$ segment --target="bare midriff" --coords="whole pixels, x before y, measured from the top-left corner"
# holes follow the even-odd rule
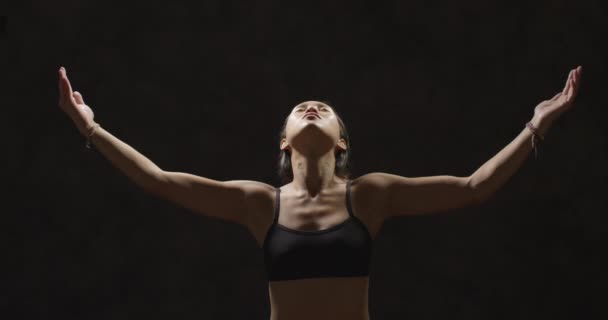
[[[270,320],[369,320],[368,297],[369,277],[334,277],[290,280],[276,281],[269,282],[269,288],[271,315]]]

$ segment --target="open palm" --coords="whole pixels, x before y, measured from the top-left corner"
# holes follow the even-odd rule
[[[59,106],[73,121],[82,134],[86,134],[89,127],[94,124],[94,114],[91,108],[85,104],[82,95],[76,91],[72,91],[72,88],[66,74],[66,70],[62,67],[59,71]]]
[[[557,93],[553,98],[542,102],[535,107],[535,116],[552,121],[558,117],[572,106],[580,88],[580,81],[582,73],[582,66],[578,66],[577,68],[571,70],[568,76],[568,78],[562,92]]]

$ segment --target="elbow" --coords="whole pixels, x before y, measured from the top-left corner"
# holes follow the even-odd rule
[[[483,203],[487,198],[487,194],[483,192],[483,188],[475,181],[474,176],[469,176],[466,183],[471,195],[470,198],[472,199],[471,201],[474,205],[478,205]]]
[[[477,185],[472,187],[472,196],[474,205],[480,205],[484,203],[492,197],[494,193],[494,191],[490,190],[486,187],[481,186]]]
[[[141,186],[144,191],[149,194],[156,195],[160,195],[165,187],[166,183],[165,182],[166,180],[164,175],[164,171],[160,170],[156,170],[149,174],[148,173],[148,178],[144,180]]]

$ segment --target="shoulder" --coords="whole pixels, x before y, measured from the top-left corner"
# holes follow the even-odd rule
[[[245,200],[247,212],[251,215],[259,215],[261,212],[266,213],[268,207],[271,207],[275,200],[276,188],[269,184],[262,182],[250,180],[231,180],[224,183],[231,185],[240,190]]]
[[[229,181],[224,181],[225,184],[232,186],[241,190],[241,191],[245,196],[246,198],[259,197],[269,196],[274,194],[276,188],[269,184],[263,182],[251,180],[231,180]]]
[[[226,182],[240,189],[245,199],[246,213],[245,222],[248,229],[260,244],[267,228],[272,224],[274,217],[274,206],[277,188],[269,184],[262,182],[250,180],[235,180]]]
[[[379,172],[372,172],[351,179],[351,199],[354,210],[366,224],[373,238],[377,234],[385,219],[383,214],[388,196],[387,189],[391,179],[386,176],[390,174]]]
[[[390,182],[392,175],[387,173],[381,172],[371,172],[373,173],[368,173],[352,179],[351,182],[352,187],[356,187],[360,189],[369,189],[386,187]]]

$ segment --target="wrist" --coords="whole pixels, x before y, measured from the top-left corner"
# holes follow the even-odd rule
[[[86,138],[88,138],[92,131],[94,126],[98,125],[96,122],[92,121],[91,122],[82,124],[77,124],[77,127],[80,133]]]
[[[100,124],[93,122],[92,124],[88,125],[87,126],[86,132],[87,132],[85,136],[86,138],[86,142],[85,147],[89,149],[91,148],[91,140],[94,134],[99,127],[100,129]]]
[[[551,127],[552,121],[546,118],[541,117],[536,115],[534,115],[532,119],[530,121],[531,124],[536,128],[537,132],[543,136],[545,136],[550,127]]]

